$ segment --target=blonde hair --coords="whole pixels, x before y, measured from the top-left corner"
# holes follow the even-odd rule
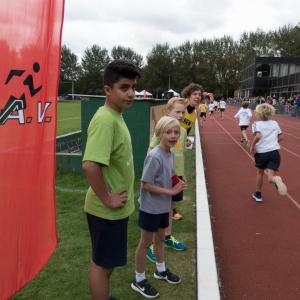
[[[276,110],[275,109],[273,106],[267,103],[263,103],[256,106],[255,111],[256,114],[261,120],[266,121],[270,119],[272,115],[274,115]]]
[[[155,127],[155,135],[158,137],[163,133],[170,129],[171,128],[175,127],[179,127],[180,129],[180,125],[179,121],[172,117],[167,116],[163,116],[157,123]]]
[[[166,111],[169,112],[171,111],[176,103],[182,104],[182,105],[186,106],[188,101],[187,99],[178,97],[173,97],[170,99],[169,100],[166,105]]]

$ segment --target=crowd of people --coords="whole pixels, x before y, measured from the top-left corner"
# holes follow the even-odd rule
[[[296,113],[299,117],[300,115],[300,93],[297,93],[290,97],[279,96],[281,97],[275,96],[271,96],[263,97],[263,96],[236,98],[228,98],[228,102],[234,104],[238,104],[240,105],[243,101],[247,101],[251,104],[258,104],[267,103],[273,106],[278,109],[279,107],[283,107],[282,111],[286,112],[287,113],[291,112],[292,108],[296,109]]]
[[[133,104],[136,83],[140,75],[138,69],[130,62],[123,60],[115,60],[108,65],[104,72],[104,89],[106,96],[105,104],[97,110],[89,125],[87,142],[82,164],[89,186],[86,196],[84,210],[86,214],[92,245],[92,256],[89,273],[89,286],[92,300],[116,299],[110,294],[110,278],[114,268],[126,265],[127,259],[127,230],[129,216],[134,212],[134,172],[132,146],[130,134],[121,114]],[[148,280],[145,271],[146,258],[154,264],[153,278],[172,284],[179,284],[181,280],[180,276],[172,272],[166,263],[164,249],[166,247],[182,252],[187,248],[185,243],[176,239],[172,227],[172,222],[183,217],[176,209],[177,203],[183,200],[183,192],[187,185],[185,173],[185,150],[192,143],[187,137],[196,120],[199,112],[202,127],[208,113],[210,117],[218,110],[222,120],[226,107],[226,100],[217,101],[203,96],[203,88],[200,84],[191,83],[184,88],[180,97],[171,97],[166,106],[166,114],[157,122],[144,163],[143,171],[140,181],[139,212],[138,225],[140,229],[140,239],[135,252],[135,267],[131,288],[147,298],[157,298],[159,293]],[[274,111],[271,105],[265,103],[257,106],[256,111],[258,121],[253,123],[254,139],[250,142],[246,132],[252,116],[249,112],[249,102],[243,102],[242,108],[235,116],[239,121],[242,134],[241,141],[246,142],[255,156],[257,171],[256,190],[252,195],[256,202],[261,202],[262,177],[266,171],[269,182],[274,183],[280,194],[285,195],[288,190],[277,172],[280,163],[279,146],[281,131],[277,122],[270,119]]]

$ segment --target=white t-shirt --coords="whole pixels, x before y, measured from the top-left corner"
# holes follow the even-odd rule
[[[214,111],[214,107],[215,107],[214,103],[209,103],[208,108],[209,106],[209,111]]]
[[[237,113],[235,114],[234,118],[239,119],[239,126],[248,126],[252,117],[252,113],[251,109],[247,108],[245,108],[241,107]]]
[[[261,136],[260,140],[256,143],[256,152],[259,153],[263,153],[273,151],[281,148],[278,142],[278,137],[282,132],[277,122],[273,120],[269,120],[267,121],[257,121],[252,124],[252,129],[253,133],[260,132]]]
[[[220,109],[225,109],[226,107],[226,102],[222,100],[219,102],[219,105]]]

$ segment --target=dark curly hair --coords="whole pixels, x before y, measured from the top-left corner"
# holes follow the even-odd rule
[[[191,83],[183,89],[181,93],[181,96],[185,98],[189,98],[194,91],[201,91],[201,94],[203,94],[204,90],[202,86],[198,84],[194,83]]]

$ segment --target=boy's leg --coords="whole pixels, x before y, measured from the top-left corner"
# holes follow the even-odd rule
[[[165,230],[165,236],[170,236],[172,234],[172,230],[173,210],[175,207],[176,206],[174,202],[172,200],[171,205],[171,207],[169,215],[169,225]]]
[[[165,232],[165,228],[159,228],[157,232],[154,235],[154,251],[156,256],[156,260],[159,264],[160,263],[164,262],[164,248]]]
[[[94,300],[104,299],[108,299],[109,295],[109,279],[113,269],[106,269],[100,266],[98,266],[92,261],[90,266],[89,275],[89,287],[91,295],[91,299]]]
[[[256,181],[256,191],[261,192],[262,188],[263,182],[264,169],[257,168]]]
[[[285,184],[283,182],[281,177],[279,176],[277,176],[277,172],[271,169],[266,169],[266,172],[268,179],[269,182],[275,184],[276,187],[279,193],[279,194],[283,196],[287,194],[287,188]]]
[[[141,273],[143,273],[145,270],[145,264],[147,248],[151,245],[153,238],[153,232],[147,231],[143,229],[141,229],[141,237],[138,245],[136,251],[135,256],[136,272]]]
[[[248,141],[248,136],[247,138],[246,130],[242,130],[242,137],[246,140],[244,141]]]

